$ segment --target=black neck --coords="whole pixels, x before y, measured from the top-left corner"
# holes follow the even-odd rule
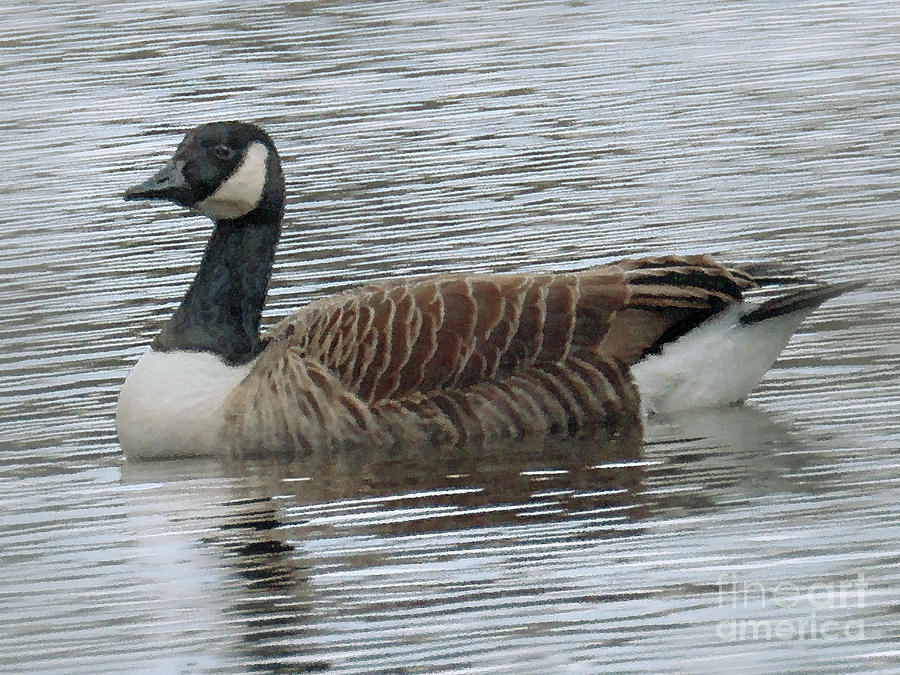
[[[280,204],[262,206],[240,219],[217,222],[204,254],[200,268],[186,295],[174,315],[164,326],[151,346],[158,351],[188,350],[213,352],[231,366],[245,363],[256,357],[262,349],[259,333],[260,320],[280,231],[281,208]]]

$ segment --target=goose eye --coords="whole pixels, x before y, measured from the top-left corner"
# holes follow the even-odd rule
[[[217,158],[222,159],[227,159],[231,157],[233,153],[233,151],[229,146],[225,145],[219,145],[214,148],[214,153]]]

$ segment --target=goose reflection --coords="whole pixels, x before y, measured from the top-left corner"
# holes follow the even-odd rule
[[[202,580],[196,594],[216,600],[230,662],[242,668],[303,671],[328,669],[334,656],[325,638],[351,616],[390,616],[404,602],[441,604],[456,592],[477,600],[501,582],[503,571],[483,567],[485,546],[537,559],[545,546],[561,555],[570,549],[585,557],[602,556],[613,538],[640,537],[660,520],[687,513],[711,513],[734,506],[734,496],[763,491],[773,495],[816,490],[817,474],[805,470],[822,461],[812,441],[749,406],[704,415],[654,420],[642,436],[640,428],[608,439],[526,444],[472,451],[322,453],[282,461],[236,460],[226,464],[165,462],[124,465],[123,481],[155,485],[152,490],[134,490],[144,510],[164,513],[166,534],[178,536],[185,550],[166,564],[181,567],[180,575]],[[462,562],[474,554],[474,569]]]
[[[309,627],[315,623],[315,596],[309,585],[310,568],[292,545],[284,541],[280,533],[282,525],[278,518],[278,503],[269,496],[249,497],[231,500],[222,505],[231,512],[211,536],[201,539],[201,543],[219,548],[224,561],[230,564],[241,580],[239,593],[235,593],[223,612],[225,620],[234,619],[242,627],[238,641],[234,646],[242,665],[271,672],[314,672],[326,670],[330,667],[304,639]],[[291,644],[290,650],[283,647],[287,643]]]
[[[818,471],[810,472],[808,468],[831,463],[827,454],[828,439],[812,436],[751,405],[740,405],[729,408],[653,419],[646,425],[643,451],[646,461],[653,465],[643,493],[654,516],[707,512],[735,506],[737,500],[747,501],[759,495],[808,494],[827,489],[828,476]]]
[[[424,451],[400,450],[310,454],[282,462],[230,462],[227,469],[235,476],[252,474],[258,489],[280,496],[293,527],[293,536],[303,537],[302,531],[329,529],[374,531],[380,534],[400,534],[578,518],[615,522],[646,517],[639,495],[642,473],[640,428],[636,426],[606,439],[590,438],[510,444],[502,447]]]

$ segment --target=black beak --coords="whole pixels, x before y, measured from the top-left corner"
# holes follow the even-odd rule
[[[181,161],[169,160],[161,170],[149,179],[125,191],[124,200],[161,199],[168,200],[185,205],[189,202],[191,191],[185,180],[182,170],[184,163]]]

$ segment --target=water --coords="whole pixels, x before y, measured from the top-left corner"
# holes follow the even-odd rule
[[[75,2],[0,7],[0,195],[0,670],[73,672],[352,671],[544,672],[897,671],[900,430],[897,143],[900,138],[900,12],[893,2],[801,2],[571,3]],[[279,144],[288,178],[288,219],[265,319],[364,279],[439,271],[577,268],[623,255],[716,250],[729,260],[779,260],[833,280],[867,279],[869,286],[831,302],[810,318],[745,407],[651,421],[644,435],[615,445],[526,446],[485,456],[311,457],[286,465],[197,462],[125,463],[114,437],[113,412],[118,386],[192,278],[210,224],[165,205],[127,205],[119,195],[167,158],[185,128],[219,118],[263,123]]]

